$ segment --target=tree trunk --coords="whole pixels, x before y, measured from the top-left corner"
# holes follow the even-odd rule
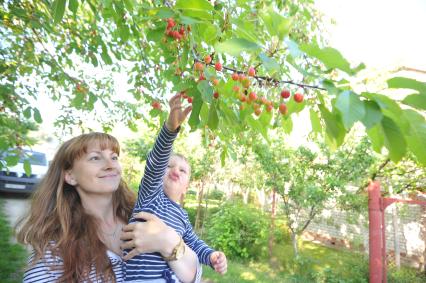
[[[200,228],[201,218],[202,203],[204,188],[204,182],[201,182],[201,187],[198,193],[198,198],[197,200],[198,204],[196,214],[195,222],[194,226],[194,230],[198,232]]]
[[[249,194],[249,190],[245,189],[247,190],[243,190],[242,195],[243,193],[243,202],[244,204],[248,204]]]
[[[207,196],[205,202],[205,210],[203,220],[204,218],[204,220],[201,226],[200,233],[200,238],[202,238],[204,230],[204,224],[208,217],[208,206],[209,200],[208,195],[209,197],[209,192],[210,186],[208,186],[207,190],[207,194],[206,194]]]
[[[298,256],[298,251],[297,238],[297,234],[292,231],[291,232],[291,237],[293,249],[295,258],[299,257]]]
[[[270,228],[269,238],[268,245],[268,249],[270,261],[270,265],[273,267],[274,267],[277,260],[276,259],[273,255],[273,250],[275,238],[274,240],[275,223],[276,205],[276,194],[275,190],[273,190],[272,195],[271,216],[270,214],[271,219]]]

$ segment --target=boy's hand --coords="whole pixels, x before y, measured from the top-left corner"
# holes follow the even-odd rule
[[[222,275],[226,273],[227,271],[227,259],[224,253],[219,251],[214,251],[210,256],[210,260],[215,271],[220,274]]]
[[[188,115],[191,110],[192,110],[192,106],[190,105],[184,109],[182,109],[181,97],[182,97],[181,93],[179,93],[175,95],[169,100],[170,110],[169,116],[167,121],[166,124],[167,129],[172,132],[175,132],[180,125],[181,125]]]

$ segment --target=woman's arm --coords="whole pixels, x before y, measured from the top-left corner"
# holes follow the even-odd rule
[[[138,222],[129,224],[123,227],[123,232],[120,238],[121,240],[125,241],[121,246],[122,249],[130,249],[132,250],[122,259],[127,260],[138,254],[143,253],[159,252],[161,254],[165,256],[172,254],[173,249],[176,247],[180,240],[180,237],[175,230],[168,226],[160,219],[156,216],[152,214],[144,212],[139,212],[134,218],[145,220],[147,222]],[[201,268],[196,255],[189,247],[185,247],[185,252],[181,258],[177,260],[168,262],[169,265],[175,273],[178,278],[183,282],[199,282],[201,275]]]

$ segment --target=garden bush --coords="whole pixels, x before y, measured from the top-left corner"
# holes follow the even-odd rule
[[[223,204],[218,212],[211,216],[205,226],[206,230],[206,239],[209,244],[218,250],[222,250],[229,257],[248,259],[253,259],[265,256],[269,229],[269,218],[257,208],[238,201],[231,201]]]

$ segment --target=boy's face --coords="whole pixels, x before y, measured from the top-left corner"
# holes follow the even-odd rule
[[[167,196],[173,201],[178,202],[183,194],[185,194],[187,190],[189,185],[190,173],[190,166],[185,160],[178,156],[173,155],[170,159],[163,179],[164,185],[164,191]]]

